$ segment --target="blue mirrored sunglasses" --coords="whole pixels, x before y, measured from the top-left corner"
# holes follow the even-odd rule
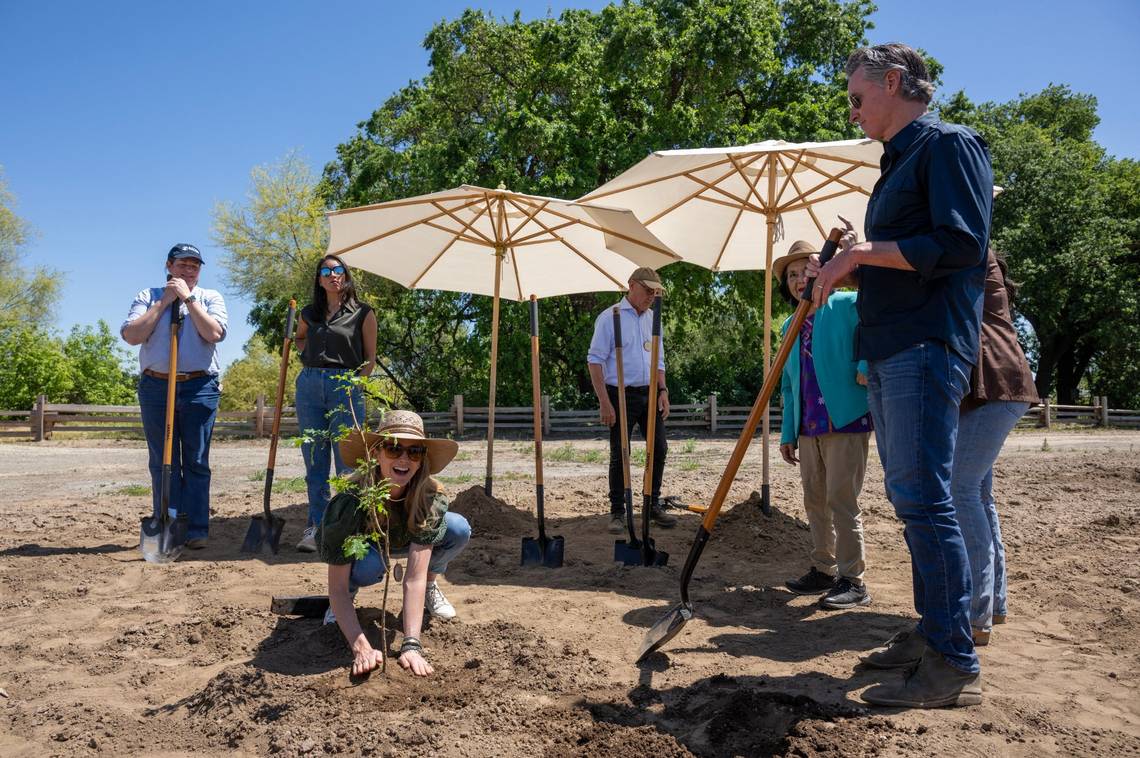
[[[335,274],[338,275],[344,275],[346,271],[345,267],[341,265],[338,265],[331,268],[327,267],[322,267],[318,270],[321,277],[328,277]]]

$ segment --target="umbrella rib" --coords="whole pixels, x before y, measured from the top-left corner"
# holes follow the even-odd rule
[[[723,243],[711,268],[714,271],[718,271],[721,260],[733,235],[741,217],[742,217],[745,208],[742,206],[737,209],[736,216],[725,237]]]
[[[724,158],[707,164],[689,169],[680,170],[676,173],[649,179],[626,186],[595,194],[591,193],[587,196],[589,199],[582,202],[593,202],[599,198],[633,190],[650,185],[687,175],[691,171],[702,171],[722,165],[728,162],[729,158]]]
[[[547,212],[551,215],[598,231],[637,245],[641,247],[667,256],[676,261],[683,259],[667,248],[663,248],[644,240],[640,240],[620,232],[602,226],[592,220],[588,221],[570,216],[548,207]],[[565,241],[562,237],[556,234],[548,227],[536,218],[535,222],[559,241]],[[636,221],[637,217],[631,211],[624,209],[616,212],[631,214]],[[581,204],[584,208],[588,204]]]
[[[805,209],[816,227],[821,236],[826,237],[827,236],[822,225],[815,212],[813,205],[808,204]],[[798,182],[793,177],[793,172],[789,172],[784,163],[782,156],[777,156],[777,159],[785,169],[786,174],[798,194],[802,192]]]
[[[646,221],[644,225],[649,226],[674,210],[694,199],[701,199],[712,200],[701,195],[708,189],[728,197],[736,204],[730,207],[740,205],[763,214],[764,210],[753,207],[746,198],[742,199],[735,196],[718,186],[719,182],[738,172],[734,168],[717,178],[713,184],[694,176],[688,172],[684,172],[681,176],[701,186],[697,191],[683,198],[674,205],[655,215]]]
[[[543,239],[535,239],[548,234],[545,228],[529,234],[521,238],[510,240],[511,245],[541,244],[550,240]],[[567,221],[550,227],[550,229],[556,231],[574,225],[578,221]]]
[[[507,202],[509,202],[518,210],[523,213],[526,217],[514,230],[510,230],[508,223],[508,235],[506,241],[507,244],[511,244],[515,236],[529,223],[533,220],[535,216],[549,205],[550,200],[543,200],[541,205],[533,204],[533,210],[523,206],[513,197],[507,197]]]
[[[453,235],[457,235],[460,240],[466,242],[482,246],[487,246],[486,241],[482,239],[464,235],[461,231],[457,231],[433,222],[423,222],[424,225]]]
[[[446,214],[466,229],[484,240],[486,245],[493,246],[497,243],[488,237],[479,230],[474,227],[475,222],[482,216],[482,211],[476,214],[469,223],[455,215],[453,211],[443,208],[439,208]],[[478,204],[476,202],[464,207]],[[438,209],[438,204],[435,205]],[[456,234],[461,234],[461,231]]]
[[[801,210],[808,206],[817,203],[821,203],[839,197],[855,193],[854,190],[844,190],[810,200],[805,200],[801,203],[785,206],[778,209],[779,213]]]
[[[364,246],[397,234],[424,223],[429,222],[448,214],[446,211],[423,219],[417,219],[394,229],[389,230],[377,235],[337,250],[330,250],[326,255],[341,255]],[[474,201],[454,210],[460,210],[475,204]],[[452,230],[447,230],[451,233],[457,233]]]
[[[539,219],[535,218],[534,221],[548,231],[554,239],[561,243],[589,264],[605,277],[615,284],[619,290],[624,289],[623,284],[617,280],[594,261],[579,250],[571,243],[562,236],[547,228],[545,224]],[[604,234],[609,233],[604,230],[596,229]],[[580,220],[578,223],[589,226]]]
[[[852,190],[859,191],[869,195],[869,191],[865,190],[857,184],[843,180],[843,177],[851,173],[859,167],[855,166],[850,166],[841,172],[835,173],[831,173],[819,167],[812,165],[810,169],[823,176],[828,180],[822,183],[812,190],[818,189],[818,186],[823,186],[830,182],[834,182],[842,185]]]
[[[439,252],[410,284],[408,289],[414,289],[418,287],[419,283],[441,258],[455,243],[460,238],[457,234],[449,240]]]
[[[881,166],[856,159],[851,159],[836,155],[817,153],[809,149],[805,151],[808,156],[823,160],[849,164],[853,165],[857,167],[862,167],[880,170]]]
[[[507,200],[504,196],[500,195],[498,199],[499,211],[499,221],[500,231],[498,235],[499,239],[503,240],[504,252],[510,237],[510,230],[505,207]],[[512,248],[511,253],[511,265],[515,275],[517,298],[520,301],[524,299],[521,286],[517,263],[517,255]],[[495,254],[499,254],[498,250]]]
[[[385,202],[332,211],[325,215],[329,216],[344,215],[364,211],[403,207],[414,205],[432,203],[442,199],[463,201],[471,199],[477,200],[483,196],[479,194],[458,195],[445,198],[433,197],[426,197]]]
[[[768,155],[764,153],[751,154],[748,161],[741,165],[735,160],[733,162],[736,171],[749,189],[749,193],[757,200],[758,208],[757,213],[767,214],[768,210],[768,202],[759,193],[756,189],[756,186],[764,174],[763,170],[758,170],[755,179],[750,181],[744,172],[744,168],[751,166],[757,160],[761,157]]]
[[[792,204],[799,202],[819,202],[839,195],[830,195],[819,198],[811,198],[813,194],[833,183],[838,184],[846,188],[838,194],[848,194],[854,191],[861,191],[858,186],[842,180],[842,176],[856,169],[854,167],[850,167],[834,177],[824,174],[828,178],[805,191],[801,191],[798,196],[788,201],[788,205],[778,207],[774,210],[778,212],[791,208]]]
[[[791,168],[790,169],[785,165],[784,158],[787,154],[781,153],[776,154],[777,160],[785,172],[785,179],[773,199],[774,204],[779,205],[779,200],[783,195],[789,183],[792,183],[796,190],[800,192],[798,184],[794,182],[793,175],[805,155],[806,151],[799,151]]]

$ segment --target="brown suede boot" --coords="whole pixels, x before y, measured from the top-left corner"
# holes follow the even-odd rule
[[[992,632],[977,628],[972,628],[972,635],[975,647],[988,645],[991,637],[991,633]]]
[[[921,659],[926,643],[925,638],[915,630],[899,632],[887,641],[884,647],[860,658],[861,662],[872,668],[883,669],[903,668],[914,665]]]
[[[901,682],[875,685],[860,695],[864,701],[875,705],[914,708],[932,708],[977,705],[982,701],[981,672],[974,674],[963,672],[948,664],[939,652],[927,645],[919,665],[907,671]]]

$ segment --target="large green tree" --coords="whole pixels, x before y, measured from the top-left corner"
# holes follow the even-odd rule
[[[29,266],[25,264],[26,246],[33,235],[30,225],[15,212],[15,198],[8,189],[2,174],[0,172],[0,331],[22,323],[46,323],[50,321],[53,309],[59,297],[61,280],[55,271],[45,266]]]
[[[843,3],[826,0],[642,0],[528,22],[469,11],[432,29],[424,43],[430,53],[429,74],[389,97],[339,150],[325,171],[332,206],[346,207],[416,195],[466,183],[565,197],[578,197],[657,149],[735,144],[773,138],[795,140],[855,137],[847,118],[842,72],[846,54],[862,41],[873,5],[864,1]],[[761,276],[753,272],[722,276],[678,263],[662,271],[669,290],[666,329],[677,401],[720,390],[726,402],[749,402],[760,375]],[[407,387],[419,407],[442,406],[454,392],[465,392],[473,404],[486,399],[491,299],[458,294],[409,292],[390,284],[368,282],[375,304],[381,307],[380,352]],[[544,384],[560,403],[579,403],[590,394],[585,357],[595,315],[617,295],[555,297],[542,302]],[[507,303],[503,307],[499,399],[504,404],[527,403],[529,392],[526,306]]]
[[[66,397],[66,402],[87,404],[130,405],[137,403],[136,378],[123,367],[132,357],[123,347],[119,337],[113,334],[105,321],[99,320],[94,327],[75,325],[62,344],[62,351],[66,358],[74,381]]]
[[[1109,394],[1116,403],[1135,406],[1140,400],[1140,261],[1140,168],[1135,161],[1113,159],[1091,136],[1098,123],[1095,98],[1074,92],[1064,86],[1052,86],[1006,103],[972,103],[962,92],[952,97],[940,108],[945,119],[975,126],[986,138],[992,151],[996,182],[1006,190],[994,201],[993,245],[1007,255],[1013,277],[1021,284],[1015,307],[1036,331],[1037,390],[1043,397],[1054,393],[1060,403],[1078,403],[1081,381],[1088,380],[1092,394]]]

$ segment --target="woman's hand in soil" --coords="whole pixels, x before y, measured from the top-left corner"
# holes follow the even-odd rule
[[[381,667],[383,660],[383,652],[369,647],[365,649],[354,650],[354,659],[351,672],[353,676],[362,676]]]
[[[399,657],[399,663],[403,668],[411,671],[414,675],[423,677],[428,676],[434,673],[433,669],[420,652],[414,650],[410,650],[402,653]]]

